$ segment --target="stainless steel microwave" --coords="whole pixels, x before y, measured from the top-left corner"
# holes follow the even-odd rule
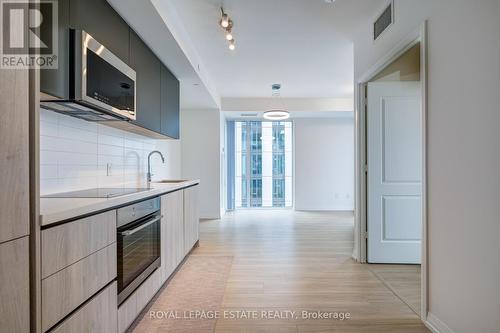
[[[41,106],[54,111],[91,121],[136,120],[136,72],[104,46],[85,31],[70,29],[69,34],[70,47],[69,54],[69,99],[47,99],[42,97]]]

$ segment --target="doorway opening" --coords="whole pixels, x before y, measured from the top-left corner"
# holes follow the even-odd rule
[[[234,188],[234,209],[264,208],[286,208],[292,206],[293,187],[292,170],[293,133],[291,121],[274,122],[268,121],[234,121],[234,125],[227,127],[234,131],[234,135],[227,135],[234,139],[234,155],[228,162],[233,165],[229,167],[235,171],[232,181]]]
[[[366,144],[367,174],[366,191],[367,213],[367,261],[370,265],[370,270],[405,303],[415,312],[420,315],[420,298],[422,207],[422,122],[420,67],[420,41],[391,63],[365,85],[366,93]]]
[[[420,66],[420,43],[418,42],[390,64],[366,84],[366,137],[367,181],[366,185],[367,217],[367,262],[372,263],[401,264],[420,264],[421,260],[422,200],[422,120]]]
[[[426,147],[425,143],[426,109],[426,27],[424,22],[420,30],[411,34],[359,81],[358,90],[359,106],[358,110],[359,124],[357,128],[357,169],[357,208],[359,240],[357,248],[359,252],[359,260],[369,264],[369,269],[390,289],[417,314],[425,320],[427,311],[426,240]]]

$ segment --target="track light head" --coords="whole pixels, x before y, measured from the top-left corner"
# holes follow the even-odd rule
[[[230,24],[230,20],[228,15],[224,13],[223,15],[222,13],[222,19],[221,17],[220,23],[221,27],[226,28],[228,28]]]

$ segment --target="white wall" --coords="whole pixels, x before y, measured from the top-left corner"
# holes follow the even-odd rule
[[[225,213],[227,208],[227,166],[226,137],[226,118],[222,112],[220,112],[220,120],[219,118],[220,126],[220,172],[220,213],[222,217]]]
[[[145,185],[147,169],[147,156],[151,150],[160,150],[166,158],[166,163],[162,164],[159,156],[152,157],[152,170],[154,174],[153,179],[176,179],[180,177],[180,142],[176,140],[158,140],[145,137],[92,122],[82,120],[42,109],[40,113],[40,170],[41,194],[64,192],[99,187],[119,187],[128,186],[139,187]],[[107,163],[111,163],[111,174],[107,176],[106,167]]]
[[[196,110],[187,110],[183,109],[181,112],[181,152],[182,178],[187,179],[200,179],[199,199],[200,207],[200,218],[219,218],[221,211],[221,174],[220,170],[221,166],[220,149],[221,149],[220,130],[221,123],[220,119],[221,115],[220,111],[216,109]]]
[[[146,185],[147,157],[151,150],[160,150],[167,160],[163,165],[159,156],[152,156],[153,180],[170,179],[200,179],[200,217],[205,218],[220,218],[223,206],[222,151],[224,143],[224,121],[219,110],[181,110],[181,140],[157,140],[113,128],[97,123],[89,122],[42,109],[40,117],[41,131],[40,143],[41,157],[40,169],[41,185],[41,194],[64,192],[91,188],[114,187],[140,187]],[[111,162],[111,175],[107,176],[105,166]]]
[[[498,205],[500,201],[500,151],[497,146],[500,141],[500,114],[498,104],[498,91],[500,84],[500,0],[469,1],[465,0],[395,0],[396,24],[375,43],[371,41],[370,21],[364,24],[354,40],[355,58],[355,78],[357,79],[391,49],[405,36],[427,19],[429,44],[428,57],[428,193],[429,299],[430,320],[443,332],[497,332],[500,325],[500,255],[500,243],[498,239],[500,228]]]
[[[295,134],[295,210],[354,210],[354,125],[352,116],[347,118],[332,118],[298,119],[294,120]]]

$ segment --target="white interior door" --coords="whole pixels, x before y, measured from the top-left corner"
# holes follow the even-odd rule
[[[421,263],[421,243],[422,227],[421,223],[422,205],[422,140],[421,93],[420,82],[377,82],[368,84],[367,137],[367,150],[368,172],[367,180],[368,262],[373,263]]]

